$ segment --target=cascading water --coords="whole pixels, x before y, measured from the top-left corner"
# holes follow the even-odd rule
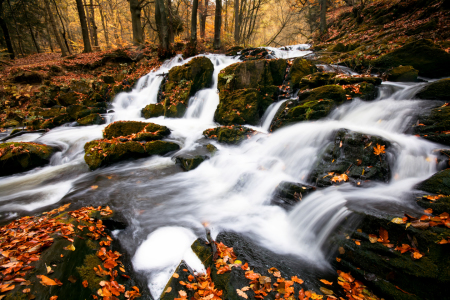
[[[437,171],[433,151],[438,145],[404,133],[420,107],[429,105],[425,101],[411,100],[412,95],[422,85],[383,83],[378,100],[367,102],[356,99],[335,109],[328,118],[320,121],[299,123],[279,130],[269,135],[265,134],[281,102],[273,104],[267,111],[258,130],[262,132],[239,146],[216,145],[219,150],[211,159],[204,162],[196,169],[189,172],[181,172],[169,157],[154,157],[120,163],[90,172],[83,159],[85,143],[102,137],[102,129],[106,126],[72,127],[58,127],[45,134],[24,135],[15,139],[45,143],[62,149],[52,159],[50,165],[24,173],[0,179],[0,212],[2,220],[16,217],[18,213],[42,209],[51,204],[68,202],[84,205],[109,205],[116,210],[120,210],[131,225],[127,229],[113,232],[133,257],[134,268],[147,274],[152,295],[158,297],[171,274],[181,259],[185,259],[194,269],[200,270],[203,266],[190,249],[190,245],[197,237],[206,234],[202,223],[208,222],[214,238],[222,229],[239,232],[275,252],[294,255],[324,268],[328,266],[323,250],[328,247],[327,238],[340,223],[351,214],[349,207],[362,206],[388,210],[392,203],[414,211],[416,207],[405,200],[404,195],[410,193],[414,185]],[[281,181],[306,182],[319,152],[330,142],[334,132],[341,128],[380,136],[394,144],[397,156],[396,163],[392,168],[393,178],[390,184],[378,183],[364,189],[345,184],[322,189],[306,197],[290,213],[277,206],[269,205],[273,192]],[[213,121],[214,112],[219,102],[217,91],[217,77],[220,70],[239,60],[221,55],[206,55],[215,65],[213,88],[200,91],[191,99],[185,117],[180,119],[153,118],[148,121],[168,126],[172,131],[170,139],[181,144],[183,150],[194,148],[201,138],[205,129],[217,126]],[[159,69],[141,78],[133,91],[119,94],[114,101],[112,120],[141,120],[140,111],[145,105],[156,102],[162,75],[172,67],[188,62],[178,56],[167,62]],[[297,46],[290,50],[275,50],[275,54],[281,57],[294,57],[311,53]],[[89,187],[94,184],[99,187],[94,190]]]

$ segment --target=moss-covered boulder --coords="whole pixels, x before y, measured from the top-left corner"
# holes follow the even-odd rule
[[[302,91],[299,92],[298,95],[300,101],[304,100],[309,101],[325,99],[329,99],[332,100],[338,104],[342,104],[347,99],[346,92],[341,86],[337,85],[327,85],[316,88],[312,90]]]
[[[106,166],[122,160],[140,158],[155,155],[162,155],[180,149],[179,145],[175,143],[163,141],[154,141],[146,143],[142,143],[135,141],[128,141],[122,142],[119,140],[95,140],[85,144],[85,155],[84,159],[92,171],[102,166]]]
[[[283,103],[280,107],[275,115],[273,120],[270,126],[270,131],[274,131],[282,127],[295,123],[305,121],[318,120],[327,116],[329,113],[336,105],[334,101],[329,99],[321,99],[319,100],[311,100],[313,101],[305,100],[301,101],[293,100],[289,100]]]
[[[199,90],[210,87],[212,84],[212,76],[214,71],[214,67],[211,61],[205,57],[195,57],[185,65],[173,67],[169,72],[166,82],[162,85],[163,97],[162,103],[164,106],[164,115],[167,117],[182,117],[184,114],[188,105],[189,98],[195,94]]]
[[[300,82],[303,77],[313,73],[317,72],[317,70],[316,66],[312,64],[312,62],[307,60],[303,58],[296,58],[293,62],[293,63],[289,71],[288,78],[290,86],[292,90],[298,89],[299,87]]]
[[[105,119],[99,114],[98,113],[94,113],[82,118],[81,118],[77,120],[77,124],[80,126],[97,125],[103,124],[105,123]]]
[[[172,300],[180,297],[179,291],[186,291],[188,299],[194,298],[195,291],[191,289],[186,288],[186,284],[190,283],[194,283],[194,272],[190,268],[185,261],[181,261],[175,270],[175,271],[164,288],[162,293],[159,299],[162,300]],[[180,282],[186,283],[183,286]]]
[[[41,144],[21,142],[12,142],[0,144],[0,176],[9,175],[29,170],[36,167],[42,166],[48,163],[51,156],[55,151],[52,147]]]
[[[61,91],[57,99],[58,104],[62,106],[68,106],[72,105],[77,104],[77,103],[79,99],[79,95],[75,92],[71,90],[67,91]]]
[[[104,129],[103,134],[104,138],[109,139],[110,139],[121,136],[127,136],[133,134],[135,134],[143,130],[149,123],[134,121],[118,121],[110,124]]]
[[[249,124],[256,125],[267,108],[274,100],[278,93],[278,86],[282,84],[285,76],[287,64],[285,60],[280,59],[278,60],[256,60],[233,64],[223,70],[219,74],[218,83],[220,103],[215,113],[215,121],[223,125],[242,124]]]
[[[399,82],[416,82],[418,77],[419,71],[415,69],[411,66],[397,66],[399,67],[395,67],[388,71],[387,75],[387,79],[388,81]]]
[[[380,57],[372,62],[375,67],[382,71],[388,70],[388,69],[402,65],[405,66],[410,66],[419,71],[419,75],[422,76],[432,78],[439,78],[447,76],[450,76],[450,54],[436,46],[431,40],[419,40],[407,44],[402,47]]]
[[[44,121],[40,126],[41,129],[50,129],[55,127],[60,126],[66,123],[74,121],[73,120],[66,112],[55,117]]]
[[[423,299],[439,299],[448,297],[444,291],[450,282],[450,258],[447,245],[441,245],[437,242],[450,235],[450,229],[441,227],[429,227],[425,229],[421,229],[405,224],[397,224],[392,222],[392,218],[403,216],[378,215],[362,213],[353,214],[361,220],[360,224],[348,239],[342,237],[337,261],[333,259],[333,264],[335,268],[346,272],[350,271],[356,279],[364,281],[375,294],[386,299],[414,300]],[[394,249],[404,244],[417,249],[423,256],[419,259],[414,259],[410,251],[403,253]],[[383,243],[377,241],[381,234],[381,229],[386,230],[389,242]]]
[[[164,105],[162,104],[150,104],[143,108],[141,112],[143,118],[147,119],[162,116],[164,116]]]
[[[77,93],[88,94],[92,91],[92,84],[86,80],[84,79],[80,79],[82,80],[73,80],[69,85],[71,90]]]
[[[189,171],[194,169],[198,167],[201,163],[210,158],[217,149],[211,144],[205,145],[199,145],[193,149],[181,151],[174,157],[176,164],[180,166],[184,171]]]
[[[344,85],[346,86],[351,85],[355,85],[355,87],[359,87],[362,83],[371,84],[375,86],[379,85],[383,82],[380,78],[372,76],[365,76],[361,75],[355,76],[338,74],[333,72],[317,72],[312,74],[311,74],[304,77],[300,80],[299,87],[302,90],[307,89],[311,89],[327,85]]]
[[[277,187],[271,200],[271,204],[280,206],[287,210],[291,210],[295,205],[302,201],[302,199],[317,189],[315,187],[300,183],[283,181]]]
[[[416,97],[420,99],[433,100],[437,100],[450,101],[450,79],[441,79],[443,80],[436,81],[431,83],[427,85],[421,90],[417,93]]]
[[[45,108],[37,110],[36,115],[41,117],[45,119],[48,119],[53,118],[57,116],[62,113],[65,113],[65,108],[63,108],[60,106],[56,106],[47,109]]]
[[[448,169],[438,172],[426,180],[420,183],[416,186],[416,189],[431,193],[447,195],[450,195],[450,169]]]
[[[255,130],[242,126],[225,126],[204,130],[203,135],[207,138],[214,139],[222,143],[229,144],[238,144],[241,142],[250,138],[257,133]]]
[[[344,129],[340,129],[336,133],[332,142],[328,144],[320,155],[314,166],[310,175],[310,180],[317,186],[322,187],[331,185],[334,183],[349,181],[359,186],[366,184],[370,181],[374,181],[389,182],[391,175],[390,165],[391,161],[388,161],[388,156],[384,151],[392,151],[392,147],[390,142],[381,138],[382,137],[368,135]],[[375,149],[382,149],[377,156]]]
[[[419,124],[413,126],[413,133],[425,139],[438,143],[446,145],[450,145],[450,134],[446,133],[450,132],[450,107],[446,106],[444,107],[438,107],[431,110],[431,112],[425,114],[421,117],[419,117]]]
[[[87,112],[87,107],[83,105],[79,105],[78,104],[74,105],[71,105],[66,108],[66,112],[71,118],[75,120],[81,118],[85,117]]]

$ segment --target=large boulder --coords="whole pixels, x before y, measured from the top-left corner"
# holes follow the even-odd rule
[[[415,69],[411,66],[397,66],[399,67],[395,67],[388,71],[387,75],[387,79],[388,81],[399,82],[416,82],[417,80],[419,71]]]
[[[438,81],[433,82],[427,85],[416,94],[416,97],[420,99],[433,100],[437,100],[450,101],[450,80],[448,77],[447,79],[443,79]]]
[[[430,40],[419,40],[407,44],[402,47],[380,57],[372,62],[375,67],[382,71],[388,70],[388,69],[402,65],[405,66],[410,66],[419,71],[420,76],[432,78],[439,78],[447,76],[450,76],[450,54],[439,48]]]
[[[42,83],[43,79],[43,77],[40,73],[33,71],[23,71],[13,76],[12,81],[18,83],[34,84],[38,84]]]
[[[75,92],[71,90],[67,91],[61,91],[57,99],[58,104],[62,106],[68,106],[77,104],[77,103],[79,99],[79,95]]]
[[[450,169],[446,169],[439,172],[438,172],[426,180],[420,183],[416,186],[416,189],[431,193],[437,194],[450,195]]]
[[[289,71],[288,77],[290,86],[292,90],[298,89],[299,87],[300,82],[303,77],[313,73],[317,72],[317,69],[315,65],[314,65],[309,61],[305,59],[301,58],[296,58],[293,62],[293,63]]]
[[[283,181],[277,187],[271,200],[271,204],[280,206],[287,210],[291,210],[294,206],[301,202],[303,198],[316,190],[316,187],[300,183]]]
[[[173,67],[169,72],[167,80],[162,86],[163,94],[164,115],[167,117],[182,117],[186,110],[190,97],[192,96],[198,91],[205,88],[209,88],[212,84],[212,76],[214,71],[214,67],[211,61],[205,57],[196,57],[185,65]]]
[[[105,123],[105,119],[99,114],[98,113],[94,113],[82,118],[81,118],[77,120],[77,124],[80,126],[97,125],[103,124]]]
[[[363,83],[368,83],[374,85],[380,85],[382,82],[381,78],[376,77],[372,76],[364,76],[360,75],[356,76],[338,74],[333,72],[317,72],[306,76],[301,79],[299,85],[300,89],[311,89],[327,85],[339,84],[340,85],[354,85]]]
[[[286,71],[287,64],[286,60],[279,59],[277,60],[255,60],[238,63],[229,66],[219,73],[218,82],[219,96],[220,102],[214,116],[215,121],[222,125],[243,124],[257,125],[268,106],[273,103],[274,99],[278,94],[278,87],[283,83]]]
[[[9,175],[29,170],[36,167],[46,165],[49,161],[51,156],[55,151],[52,147],[42,144],[19,142],[12,142],[0,144],[0,176]]]
[[[419,117],[419,123],[413,127],[413,133],[421,137],[434,142],[446,145],[450,145],[450,134],[448,134],[450,131],[450,106],[445,106],[443,107],[439,107],[432,109],[430,113],[428,113],[421,117]]]
[[[329,99],[334,101],[338,104],[342,104],[347,98],[347,94],[345,90],[341,86],[337,85],[326,85],[313,89],[314,90],[299,91],[298,96],[300,101],[303,100],[310,101],[324,99]]]
[[[143,108],[141,112],[143,118],[147,119],[162,116],[164,116],[164,105],[162,104],[150,104]]]
[[[216,147],[211,144],[204,145],[198,146],[194,149],[186,151],[180,151],[174,158],[176,163],[185,171],[189,171],[195,169],[204,161],[210,159],[213,154],[217,150]]]
[[[386,151],[390,152],[393,147],[390,142],[381,138],[382,137],[368,135],[344,129],[340,129],[336,133],[332,142],[325,147],[314,166],[310,175],[310,179],[316,186],[321,187],[332,185],[334,183],[349,181],[358,186],[363,186],[366,182],[373,181],[387,182],[391,179],[390,161]]]
[[[225,126],[204,130],[203,134],[206,138],[213,139],[225,144],[231,144],[235,145],[241,143],[241,142],[250,138],[257,133],[255,130],[242,126]]]

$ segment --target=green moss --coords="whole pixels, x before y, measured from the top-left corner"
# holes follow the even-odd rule
[[[346,93],[344,89],[340,86],[336,85],[327,85],[325,86],[319,87],[309,91],[300,91],[298,95],[300,101],[304,100],[309,101],[325,99],[329,99],[334,101],[339,104],[346,101]]]
[[[105,279],[105,277],[101,277],[96,274],[94,270],[94,267],[98,267],[98,265],[102,266],[102,262],[95,254],[91,254],[86,256],[83,262],[83,265],[76,268],[77,272],[78,272],[82,279],[82,281],[87,280],[88,284],[88,285],[91,289],[95,289],[95,287],[99,287],[100,282]]]
[[[434,109],[428,114],[418,119],[422,125],[414,126],[413,129],[414,133],[419,135],[423,138],[430,140],[434,142],[443,144],[450,145],[450,135],[446,134],[445,132],[450,130],[450,107],[439,107]]]
[[[293,64],[290,69],[288,77],[290,83],[291,89],[295,89],[299,88],[299,85],[302,78],[307,75],[317,72],[317,68],[309,61],[305,59],[302,58],[298,58],[294,60]]]
[[[180,146],[177,144],[172,142],[162,141],[151,141],[153,142],[149,142],[144,145],[147,155],[163,155],[170,152],[175,151],[180,149]]]
[[[434,100],[439,100],[450,101],[450,80],[448,77],[447,79],[443,79],[435,82],[433,82],[426,86],[416,95],[419,99]]]
[[[188,171],[195,169],[204,161],[210,157],[207,156],[201,155],[197,155],[193,157],[176,156],[176,163],[180,165],[183,169],[183,170]]]
[[[395,67],[388,72],[387,76],[387,80],[395,82],[416,82],[417,80],[418,74],[419,72],[411,66],[397,66],[399,67]]]
[[[212,266],[213,258],[213,254],[211,246],[208,244],[205,243],[207,242],[203,239],[199,238],[190,246],[193,251],[204,265],[206,268]]]
[[[77,120],[78,125],[82,126],[95,125],[103,124],[105,123],[105,119],[99,114],[98,113],[94,113],[82,118]]]
[[[49,162],[51,156],[55,151],[53,148],[42,144],[19,142],[10,142],[6,143],[0,144],[0,153],[3,153],[0,157],[0,176],[3,176],[25,171],[45,164]]]
[[[62,108],[60,107],[52,107],[54,108],[46,109],[40,109],[37,111],[37,115],[42,117],[45,119],[53,118],[60,114],[62,110]]]
[[[205,130],[203,133],[204,136],[211,139],[215,139],[222,143],[229,144],[238,144],[243,141],[247,139],[257,132],[247,127],[242,126],[238,126],[232,125],[234,126],[219,127]]]
[[[217,151],[218,150],[214,145],[210,144],[207,144],[206,147],[206,148],[213,156]]]
[[[98,141],[92,141],[85,144],[85,160],[89,167],[94,170],[102,166],[109,165],[116,162],[130,158],[138,158],[146,156],[144,146],[138,142],[132,141],[124,142]]]
[[[118,121],[113,123],[112,123],[105,128],[103,134],[104,138],[109,139],[121,136],[127,136],[133,134],[135,134],[143,130],[149,123],[134,121]]]
[[[239,124],[246,124],[257,125],[259,121],[260,115],[258,106],[262,99],[261,94],[255,89],[244,89],[231,92],[220,92],[219,94],[220,102],[217,108],[213,119],[220,124],[224,125]]]
[[[162,116],[164,115],[164,105],[162,104],[150,104],[143,108],[141,112],[143,117],[147,119],[150,118],[152,118]]]
[[[439,194],[450,195],[450,169],[446,169],[435,174],[426,180],[417,185],[416,188],[423,191],[431,193]]]

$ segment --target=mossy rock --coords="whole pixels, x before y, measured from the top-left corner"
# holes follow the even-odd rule
[[[75,80],[70,83],[70,85],[69,85],[71,90],[77,93],[88,94],[92,91],[92,84],[90,84],[87,80],[83,79],[81,80]]]
[[[313,73],[317,72],[317,67],[311,62],[305,59],[301,58],[296,58],[293,62],[288,75],[288,79],[292,90],[298,89],[299,87],[300,82],[303,77]]]
[[[104,83],[110,84],[114,84],[115,82],[115,80],[113,76],[107,75],[103,75],[102,77],[101,75],[101,79],[102,79]]]
[[[149,123],[136,121],[118,121],[110,124],[104,129],[103,134],[104,138],[109,139],[110,139],[122,136],[126,136],[134,134],[136,134],[141,131],[148,125],[151,123]]]
[[[173,67],[169,72],[168,79],[169,82],[179,82],[183,80],[192,81],[191,95],[195,94],[198,90],[212,86],[212,76],[214,71],[214,67],[212,63],[208,58],[204,57],[195,57],[185,65]]]
[[[447,212],[447,214],[450,210],[450,196],[442,197],[436,200],[431,200],[427,199],[425,194],[422,198],[417,201],[418,205],[425,209],[431,208],[433,210],[433,214],[438,215],[443,214],[441,213]],[[442,185],[438,183],[437,183],[433,185],[430,180],[431,178],[430,179],[425,181],[425,182],[430,183],[430,186],[440,188],[438,187]],[[438,190],[440,189],[436,189],[434,190]]]
[[[58,104],[62,106],[68,106],[72,105],[77,104],[77,103],[79,99],[79,95],[73,91],[69,91],[65,92],[61,92],[57,99]]]
[[[55,151],[55,149],[49,146],[41,144],[21,142],[12,142],[0,144],[0,176],[9,175],[29,170],[36,167],[42,166],[48,163],[52,155]]]
[[[160,125],[152,123],[150,123],[146,126],[145,126],[143,130],[131,138],[131,140],[136,141],[149,141],[160,140],[169,135],[171,131],[165,126]]]
[[[60,106],[56,106],[49,109],[40,109],[37,111],[37,115],[40,116],[41,116],[45,119],[53,118],[60,114],[64,111]]]
[[[430,40],[419,40],[407,44],[402,47],[380,57],[372,62],[374,66],[382,71],[388,70],[388,69],[402,65],[405,66],[411,66],[420,72],[418,75],[431,78],[438,78],[450,76],[450,54],[439,48]]]
[[[85,117],[87,115],[85,109],[86,111],[87,107],[83,105],[79,105],[77,104],[75,105],[71,105],[67,107],[66,111],[69,116],[74,120]]]
[[[437,81],[433,82],[427,85],[421,90],[420,90],[416,96],[416,97],[420,99],[433,100],[437,100],[450,101],[450,78],[446,78],[448,79],[444,79]]]
[[[330,50],[333,52],[346,52],[347,50],[347,46],[342,43],[337,43],[337,44],[333,46]]]
[[[389,182],[391,175],[390,163],[387,154],[376,155],[373,148],[378,145],[385,146],[385,151],[392,151],[390,142],[379,137],[365,134],[344,129],[340,129],[336,133],[333,141],[326,146],[316,162],[309,177],[311,182],[315,183],[316,186],[321,187],[332,185],[332,177],[347,174],[349,181],[357,185],[362,186],[370,181]]]
[[[214,139],[222,143],[229,144],[238,144],[256,134],[255,130],[242,126],[225,126],[223,127],[219,127],[205,130],[203,133],[204,136],[211,139]]]
[[[85,144],[85,160],[92,171],[102,166],[106,166],[122,160],[140,158],[155,155],[163,155],[169,152],[174,151],[179,149],[179,145],[175,143],[163,141],[154,141],[143,144],[135,141],[129,141],[123,142],[104,140],[95,140],[97,141],[92,141]]]
[[[329,99],[321,99],[319,100],[313,100],[311,101],[307,100],[299,101],[293,100],[289,100],[282,104],[278,110],[270,126],[270,131],[274,131],[285,126],[295,123],[305,121],[318,120],[327,116],[329,113],[336,105],[334,101]]]
[[[71,122],[74,120],[66,113],[64,113],[59,115],[54,118],[50,119],[44,121],[40,127],[42,129],[50,129],[55,127],[60,126],[66,123]]]
[[[448,169],[438,172],[426,180],[420,183],[415,187],[416,189],[431,193],[447,195],[450,195],[450,169]]]
[[[338,73],[328,72],[317,72],[310,74],[303,77],[298,85],[299,88],[303,90],[304,89],[311,89],[326,85],[334,84],[335,78],[337,74]]]
[[[164,113],[165,117],[172,118],[181,118],[184,116],[187,109],[187,107],[184,103],[180,102],[179,102],[175,104],[166,104],[164,107]]]
[[[150,104],[143,108],[141,112],[142,116],[146,119],[162,116],[164,116],[164,105],[162,104]]]
[[[341,86],[335,85],[328,85],[320,87],[307,91],[300,91],[298,94],[299,100],[311,101],[315,100],[328,99],[332,100],[338,104],[340,104],[346,101],[346,92]]]
[[[413,133],[425,139],[438,143],[446,145],[450,145],[450,135],[445,133],[450,130],[450,107],[446,106],[444,107],[438,107],[431,110],[431,112],[419,118],[420,125],[415,125],[413,128]]]
[[[399,82],[416,82],[417,80],[418,75],[419,71],[415,69],[411,66],[399,66],[391,69],[387,74],[387,79],[388,81]]]
[[[184,171],[189,171],[195,169],[204,161],[210,158],[209,157],[209,156],[204,155],[188,156],[180,155],[175,158],[176,163],[181,166]]]
[[[98,113],[94,113],[87,116],[77,120],[78,125],[82,126],[95,125],[105,124],[105,119],[99,114]]]
[[[214,114],[214,120],[220,124],[224,125],[241,124],[241,125],[246,124],[257,125],[260,119],[262,109],[259,107],[263,101],[263,99],[259,91],[255,89],[243,89],[230,92],[223,91],[219,93],[220,102]]]
[[[174,273],[164,288],[162,293],[159,299],[162,300],[172,300],[179,297],[179,291],[184,290],[187,294],[188,299],[194,298],[195,291],[191,289],[187,289],[185,285],[180,284],[180,282],[189,283],[194,283],[188,279],[190,275],[194,278],[194,275],[190,268],[185,261],[181,261],[177,267]]]

